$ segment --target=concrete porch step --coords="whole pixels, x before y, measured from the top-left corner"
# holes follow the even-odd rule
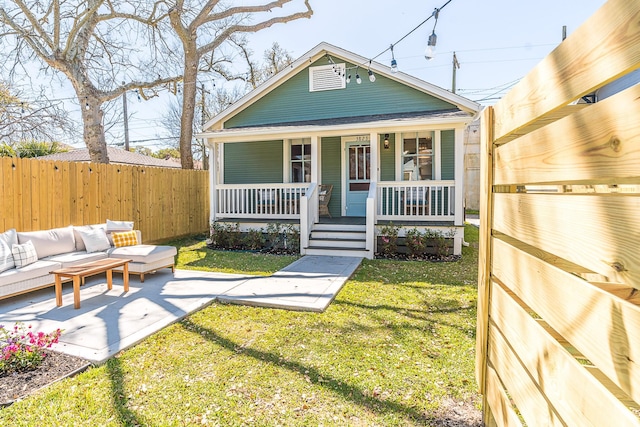
[[[324,247],[310,246],[306,248],[306,255],[336,256],[368,258],[370,250],[353,248],[335,247]]]
[[[316,247],[334,247],[349,248],[364,249],[366,246],[366,240],[363,235],[363,238],[359,239],[330,238],[311,238],[309,242],[309,246]]]

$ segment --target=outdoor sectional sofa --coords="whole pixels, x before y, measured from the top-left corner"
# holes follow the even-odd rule
[[[129,272],[140,276],[140,281],[144,283],[144,275],[163,268],[170,268],[174,271],[176,248],[172,246],[165,246],[141,244],[141,234],[139,230],[133,230],[133,223],[107,220],[106,224],[79,226],[71,226],[46,230],[26,232],[17,232],[13,229],[0,233],[0,299],[2,299],[54,285],[54,275],[49,272],[58,269],[106,258],[130,259]],[[114,236],[117,241],[114,247]]]

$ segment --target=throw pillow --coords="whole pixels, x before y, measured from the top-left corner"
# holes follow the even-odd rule
[[[134,223],[131,221],[114,221],[107,219],[106,222],[106,229],[107,233],[123,231],[128,231],[133,230]]]
[[[14,259],[12,253],[12,244],[18,244],[16,229],[10,229],[5,232],[0,234],[0,272],[8,270],[15,267]]]
[[[138,244],[137,235],[136,231],[129,231],[125,232],[112,233],[112,237],[113,241],[115,247],[120,247],[136,245]]]
[[[16,267],[20,268],[36,262],[38,259],[35,247],[31,241],[28,241],[22,244],[12,244],[12,253]]]
[[[103,229],[93,229],[89,231],[77,229],[77,230],[81,237],[86,248],[86,253],[98,252],[107,250],[111,248],[111,245]]]

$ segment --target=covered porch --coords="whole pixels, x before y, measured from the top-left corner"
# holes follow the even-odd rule
[[[344,124],[326,123],[303,126],[227,129],[211,132],[206,135],[210,149],[211,221],[239,221],[242,228],[259,227],[275,220],[299,223],[301,253],[306,255],[313,246],[313,231],[325,228],[327,223],[340,226],[343,231],[361,231],[363,244],[358,256],[373,258],[376,252],[376,236],[381,225],[391,222],[401,227],[401,234],[412,227],[455,230],[454,252],[459,255],[463,238],[463,145],[464,127],[469,115],[449,112],[428,114],[404,123],[400,118]],[[346,243],[337,238],[333,250]],[[322,205],[326,201],[328,187],[331,197],[323,210]]]

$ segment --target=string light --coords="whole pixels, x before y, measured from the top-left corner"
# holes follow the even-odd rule
[[[436,8],[434,11],[432,16],[435,18],[434,26],[431,34],[428,39],[427,47],[424,54],[426,60],[430,60],[434,58],[435,54],[435,48],[437,41],[437,36],[435,33],[435,29],[438,21],[439,13],[439,9]]]
[[[85,98],[85,110],[89,110],[90,108],[88,101],[88,97],[86,95]]]
[[[398,70],[397,62],[394,56],[393,45],[394,44],[390,45],[391,55],[392,53],[391,68],[391,72],[395,74],[396,72],[397,74]]]

